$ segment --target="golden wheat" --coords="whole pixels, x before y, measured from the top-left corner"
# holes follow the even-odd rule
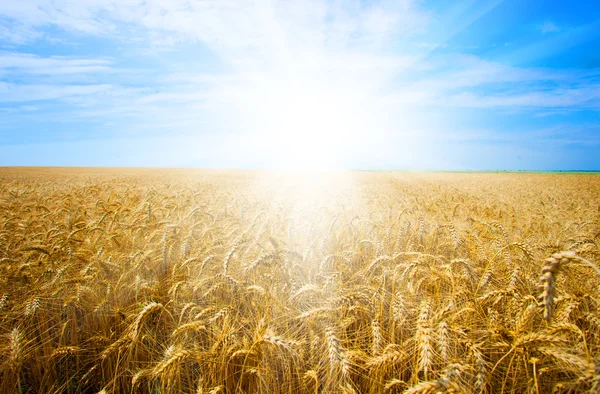
[[[323,179],[245,171],[41,169],[1,169],[0,180],[0,393],[98,393],[398,393],[474,392],[489,393],[597,393],[600,388],[600,270],[598,266],[600,227],[600,178],[594,175],[382,173],[349,173]]]

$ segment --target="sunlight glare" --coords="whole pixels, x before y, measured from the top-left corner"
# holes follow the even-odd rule
[[[306,83],[292,79],[274,82],[261,92],[253,106],[259,129],[257,133],[264,147],[266,167],[275,169],[319,171],[345,168],[348,155],[357,134],[360,112],[356,110],[351,95],[344,95],[344,90],[333,89],[326,84]]]

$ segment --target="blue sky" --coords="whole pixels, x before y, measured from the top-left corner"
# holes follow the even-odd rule
[[[0,165],[155,166],[184,167],[302,167],[313,166],[381,169],[504,170],[600,170],[600,3],[596,1],[561,2],[520,0],[444,1],[399,0],[395,1],[243,0],[21,0],[0,2]]]

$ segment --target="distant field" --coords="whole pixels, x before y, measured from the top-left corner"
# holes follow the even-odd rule
[[[437,392],[492,393],[600,392],[600,178],[594,174],[359,172],[319,174],[251,171],[71,168],[0,168],[0,393],[214,393],[433,393]]]

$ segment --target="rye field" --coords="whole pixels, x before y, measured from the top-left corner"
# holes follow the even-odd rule
[[[348,172],[316,174],[202,170],[4,168],[0,170],[0,393],[403,393],[600,393],[600,176],[585,174]]]

